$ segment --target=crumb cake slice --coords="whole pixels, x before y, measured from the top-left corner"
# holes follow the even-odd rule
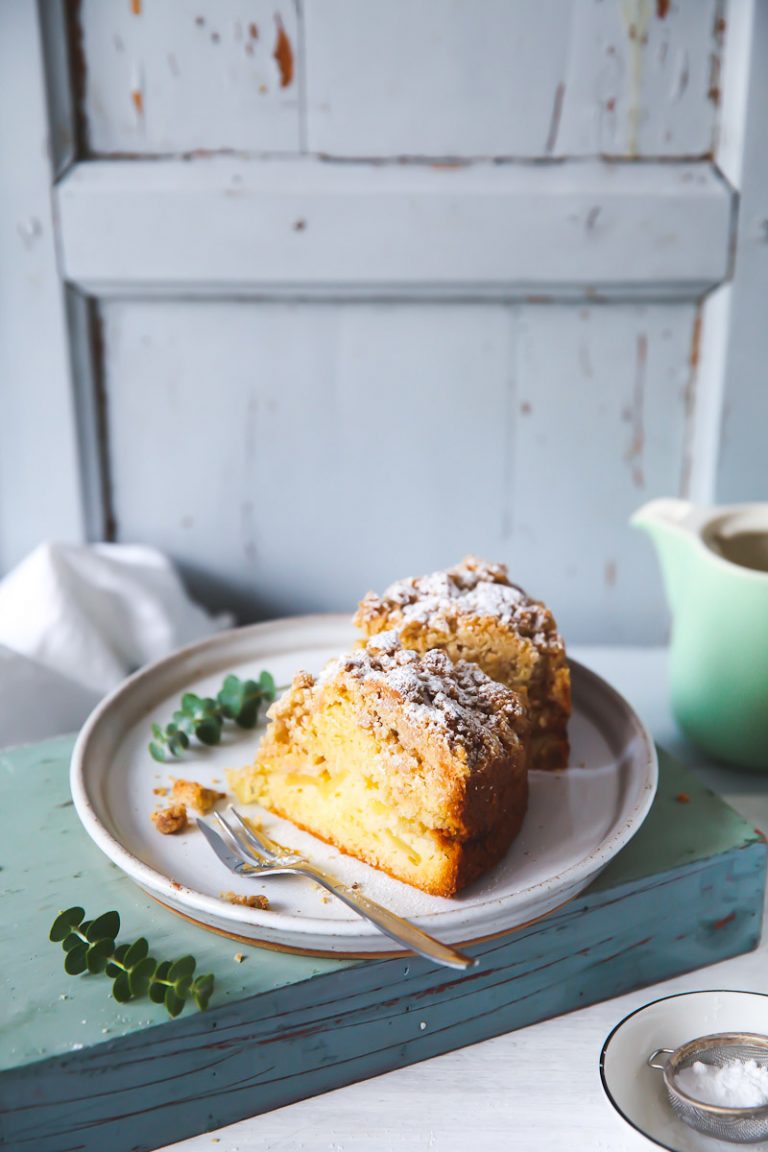
[[[571,710],[570,676],[564,645],[551,611],[509,581],[505,565],[487,563],[470,556],[457,566],[422,577],[404,579],[392,584],[381,596],[370,592],[361,602],[353,622],[369,637],[396,628],[404,646],[422,653],[439,647],[454,661],[464,660],[477,663],[488,676],[523,694],[527,700],[531,717],[530,768],[555,770],[567,767],[569,754],[567,725]]]
[[[389,633],[329,664],[318,679],[300,672],[285,695],[268,709],[270,723],[253,765],[229,773],[229,785],[242,803],[256,802],[352,855],[429,893],[448,897],[495,864],[504,855],[520,827],[527,806],[527,710],[517,694],[486,676],[475,664],[454,663],[440,650],[421,654],[401,647],[396,633]]]

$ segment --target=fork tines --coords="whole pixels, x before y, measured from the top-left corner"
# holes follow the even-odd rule
[[[232,805],[229,809],[229,814],[234,824],[228,822],[218,810],[214,811],[214,815],[232,847],[242,855],[260,864],[267,862],[285,864],[298,862],[301,858],[297,854],[289,852],[266,836],[261,830],[255,830]]]

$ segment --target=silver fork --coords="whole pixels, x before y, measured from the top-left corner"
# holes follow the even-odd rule
[[[262,832],[256,832],[246,824],[235,808],[228,809],[236,826],[231,826],[217,810],[213,813],[224,835],[220,835],[208,824],[199,818],[197,823],[212,849],[229,870],[240,876],[300,875],[312,879],[360,915],[375,925],[380,931],[406,948],[438,964],[454,969],[465,970],[475,965],[478,961],[435,939],[412,923],[358,892],[350,889],[302,856],[288,851],[275,843]]]

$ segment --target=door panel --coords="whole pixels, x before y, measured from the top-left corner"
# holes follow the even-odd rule
[[[112,301],[103,307],[114,510],[119,540],[147,539],[179,558],[199,593],[223,606],[234,603],[242,615],[350,608],[369,587],[381,587],[395,577],[448,564],[470,550],[509,562],[517,579],[553,603],[571,639],[647,641],[662,638],[661,593],[647,546],[626,527],[627,516],[645,498],[682,491],[689,420],[690,347],[696,309],[687,305],[590,307],[433,304],[256,304],[245,302],[136,303]]]
[[[733,204],[729,190],[708,165],[655,163],[619,166],[593,160],[573,165],[479,165],[447,170],[411,166],[331,165],[308,159],[266,161],[219,158],[198,162],[95,162],[76,166],[60,183],[56,193],[65,275],[86,291],[102,295],[143,293],[217,295],[418,295],[423,298],[556,296],[589,300],[631,296],[690,298],[720,283],[729,267]]]
[[[88,154],[133,156],[231,151],[297,153],[301,147],[297,11],[292,0],[208,0],[204,4],[185,0],[138,0],[116,3],[112,0],[83,0],[76,30],[81,46],[83,100],[80,112]]]
[[[385,4],[374,1],[324,0],[305,5],[307,57],[307,135],[309,151],[345,156],[452,156],[569,157],[602,155],[614,157],[702,156],[713,151],[723,19],[722,6],[715,1],[657,5],[648,0],[604,3],[599,0],[482,0],[390,0]]]

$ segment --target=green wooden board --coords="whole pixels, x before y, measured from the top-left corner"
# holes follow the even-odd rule
[[[148,898],[97,850],[82,830],[68,794],[68,764],[73,740],[68,738],[0,754],[0,953],[2,988],[0,1042],[0,1136],[3,1147],[49,1152],[71,1149],[147,1149],[560,1013],[753,948],[759,940],[767,850],[761,835],[678,764],[662,754],[659,792],[643,828],[586,893],[539,923],[474,948],[481,964],[467,975],[449,974],[421,960],[337,961],[287,955],[233,943],[186,922]],[[124,938],[147,935],[155,955],[173,957],[192,951],[218,982],[210,1010],[202,1015],[188,1009],[176,1022],[147,1000],[119,1006],[110,996],[110,982],[102,976],[68,977],[63,970],[63,953],[46,939],[57,911],[76,903],[94,913],[117,907],[122,917]],[[130,1116],[130,1140],[120,1124]]]

